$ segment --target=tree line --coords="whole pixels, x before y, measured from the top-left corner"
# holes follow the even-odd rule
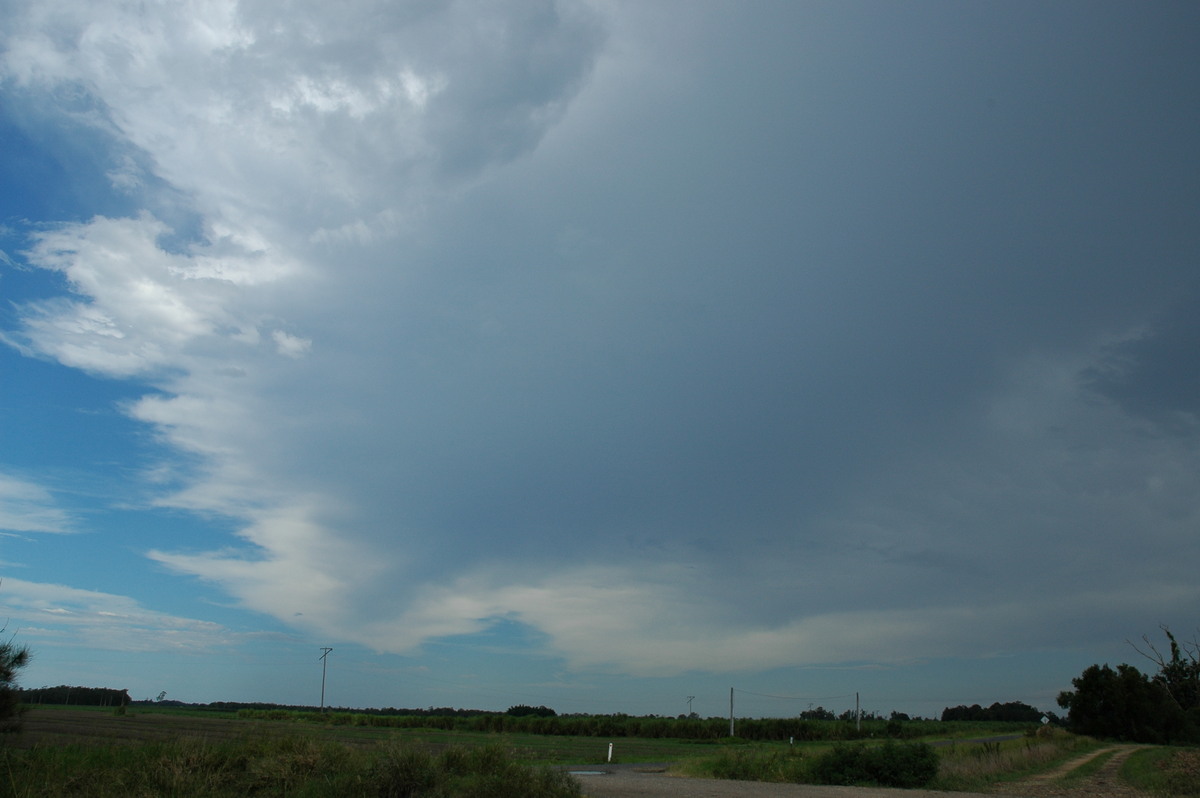
[[[941,721],[992,721],[1038,723],[1045,713],[1037,708],[1019,701],[1015,701],[1002,704],[997,702],[986,708],[976,704],[969,707],[960,705],[952,708],[948,707],[944,709],[941,715]]]
[[[21,703],[29,705],[44,704],[86,706],[107,706],[118,707],[130,705],[131,699],[127,690],[120,690],[106,688],[59,685],[52,687],[42,687],[30,689],[18,689],[15,694]]]
[[[699,740],[718,740],[729,736],[730,720],[724,717],[678,717],[613,715],[556,715],[485,713],[468,716],[436,715],[392,715],[329,711],[243,710],[237,716],[249,719],[286,720],[333,725],[562,736],[614,738],[665,738]],[[863,739],[909,739],[945,731],[940,721],[872,718],[860,721],[856,719],[735,718],[735,734],[739,739],[757,741],[849,741]],[[1029,724],[1005,724],[987,723],[989,730],[1023,728]]]

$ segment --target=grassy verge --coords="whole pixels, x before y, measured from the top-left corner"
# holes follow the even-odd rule
[[[1156,747],[1136,751],[1123,763],[1120,773],[1121,778],[1133,786],[1150,794],[1172,798],[1186,798],[1200,795],[1200,749],[1193,748]]]
[[[141,795],[222,798],[247,795],[316,798],[419,795],[436,798],[579,798],[579,783],[561,771],[524,764],[509,750],[497,745],[469,748],[452,747],[438,753],[393,744],[367,750],[301,737],[255,741],[211,743],[190,739],[130,746],[97,747],[69,746],[28,749],[0,748],[0,796],[16,798],[48,798],[67,795],[89,798],[112,798]]]
[[[810,782],[810,765],[818,756],[832,748],[826,744],[813,744],[794,746],[761,743],[736,746],[725,746],[723,750],[682,760],[676,763],[673,770],[682,775],[693,777],[778,782]]]
[[[695,776],[735,780],[913,788],[926,786],[935,776],[938,768],[938,758],[933,748],[925,743],[898,743],[890,740],[880,743],[839,743],[821,746],[773,746],[757,745],[734,748],[684,763],[676,770]]]
[[[1021,779],[1046,770],[1088,751],[1100,747],[1100,743],[1090,738],[1074,736],[1065,732],[1053,732],[1011,740],[994,742],[956,743],[939,749],[940,763],[938,776],[930,786],[934,789],[952,791],[983,791],[992,786]]]
[[[893,748],[883,764],[884,775],[864,770],[863,764],[845,756],[859,746],[812,744],[793,747],[756,745],[733,749],[683,762],[676,768],[687,775],[751,780],[916,787],[921,786],[944,791],[982,791],[994,785],[1016,780],[1044,771],[1101,745],[1098,741],[1061,732],[1050,732],[1016,739],[985,742],[957,742],[932,749],[937,758],[936,776],[926,783],[922,774],[928,771],[928,754],[909,744],[874,744],[876,750]],[[1102,767],[1104,757],[1075,772],[1081,778]]]

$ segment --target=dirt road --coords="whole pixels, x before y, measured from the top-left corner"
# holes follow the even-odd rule
[[[576,775],[587,798],[997,798],[976,793],[952,793],[912,790],[822,786],[676,777],[669,775],[661,769],[640,769],[635,767],[605,770],[602,775]]]
[[[1133,788],[1120,780],[1119,771],[1122,764],[1133,752],[1144,746],[1132,745],[1113,745],[1078,757],[1053,770],[1025,780],[1009,784],[996,794],[1023,796],[1029,798],[1151,798],[1148,794]],[[1082,780],[1065,784],[1058,780],[1099,757],[1111,755],[1097,772]]]

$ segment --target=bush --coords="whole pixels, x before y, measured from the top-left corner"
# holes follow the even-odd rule
[[[0,643],[0,731],[14,731],[19,729],[21,712],[16,678],[18,673],[28,662],[30,656],[27,647],[15,645],[11,639]],[[0,628],[0,634],[4,634],[5,628]]]
[[[924,743],[898,744],[890,741],[879,746],[853,745],[837,745],[814,762],[813,777],[820,783],[835,785],[866,785],[903,788],[916,788],[925,786],[936,777],[938,769],[938,757],[929,745]]]
[[[409,748],[392,748],[380,761],[372,780],[381,798],[524,798],[541,795],[545,798],[577,798],[581,795],[580,785],[568,774],[561,771],[518,764],[506,750],[496,745],[471,749],[451,748],[436,756]]]
[[[803,761],[799,752],[790,751],[786,752],[773,751],[769,752],[737,750],[720,753],[711,763],[709,772],[713,778],[735,780],[781,782],[804,782]]]

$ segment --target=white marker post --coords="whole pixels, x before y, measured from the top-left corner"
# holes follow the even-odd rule
[[[610,742],[608,746],[608,753],[607,762],[611,763],[613,755],[613,743]]]

